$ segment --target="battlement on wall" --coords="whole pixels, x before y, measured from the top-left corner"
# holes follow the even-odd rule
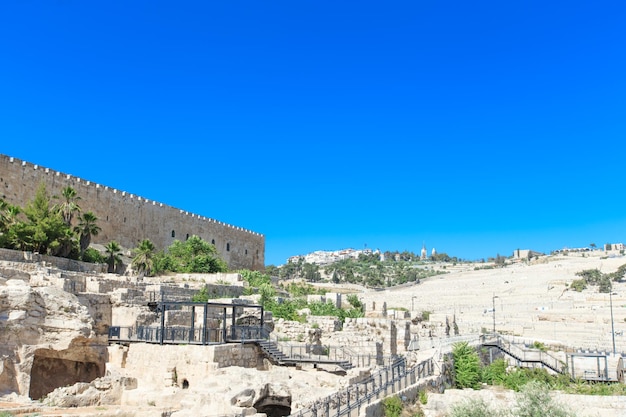
[[[64,187],[69,186],[73,187],[81,198],[80,203],[83,211],[93,211],[99,219],[98,225],[102,228],[101,233],[92,239],[93,243],[105,244],[114,239],[125,248],[134,248],[142,239],[150,239],[158,249],[165,249],[175,240],[184,240],[192,235],[196,235],[215,245],[219,253],[232,269],[241,268],[264,269],[265,235],[246,229],[193,213],[133,194],[12,157],[0,154],[0,198],[15,205],[23,206],[32,200],[40,183],[45,183],[49,195],[59,195]]]

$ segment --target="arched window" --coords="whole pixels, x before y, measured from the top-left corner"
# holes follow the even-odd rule
[[[211,244],[215,245],[215,239],[212,239]]]
[[[173,229],[171,232],[171,237],[174,238],[175,236],[175,232]]]

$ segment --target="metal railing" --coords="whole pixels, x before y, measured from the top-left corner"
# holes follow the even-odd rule
[[[520,362],[535,363],[539,363],[559,373],[564,373],[564,368],[566,365],[559,359],[539,349],[528,349],[525,345],[516,343],[506,339],[499,335],[490,334],[482,336],[482,345],[492,345],[496,346],[506,353]]]
[[[267,340],[271,342],[280,351],[287,357],[292,360],[304,360],[312,362],[350,362],[353,367],[389,366],[395,357],[391,355],[363,354],[358,354],[348,347],[340,346],[316,344],[295,343],[280,340],[275,336],[268,335]]]
[[[252,341],[262,339],[267,339],[269,334],[267,330],[259,326],[228,326],[225,328],[213,328],[178,326],[111,326],[109,329],[109,342],[139,342],[169,344],[198,344],[202,345],[224,343],[236,341]]]
[[[396,358],[392,363],[374,374],[363,382],[351,385],[347,388],[324,398],[318,399],[308,406],[291,415],[291,417],[330,417],[351,416],[355,409],[360,415],[360,408],[376,400],[391,395],[416,383],[421,379],[434,374],[434,366],[432,357],[407,370],[405,358]]]

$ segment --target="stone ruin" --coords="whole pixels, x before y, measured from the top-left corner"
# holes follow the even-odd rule
[[[210,409],[212,414],[238,412],[282,415],[288,409],[324,392],[318,387],[292,384],[293,370],[273,366],[254,344],[225,344],[208,346],[176,345],[159,346],[142,343],[109,344],[109,329],[112,325],[127,326],[150,326],[158,322],[159,314],[148,307],[151,301],[166,291],[172,296],[189,298],[209,281],[187,276],[182,280],[165,283],[146,277],[140,282],[131,278],[97,272],[74,273],[32,263],[0,262],[0,397],[37,400],[44,404],[66,407],[114,404],[132,406],[151,406],[172,411],[172,416],[199,415]],[[426,335],[422,322],[416,325],[409,318],[387,317],[388,311],[383,304],[381,312],[371,308],[366,318],[348,319],[343,323],[335,318],[308,316],[306,323],[270,319],[272,314],[266,311],[265,324],[273,335],[308,345],[311,353],[320,355],[329,345],[348,346],[362,355],[385,356],[406,353],[412,339]],[[237,325],[259,325],[259,315],[245,308],[246,301],[242,297],[235,300],[243,305],[238,308]],[[191,311],[168,310],[163,318],[167,326],[186,325],[192,317]],[[326,392],[332,392],[345,383],[331,372],[325,385]],[[205,321],[211,328],[220,329],[220,318],[209,314]],[[333,303],[341,303],[341,296],[330,294]],[[361,369],[348,374],[348,379],[362,373]],[[196,312],[194,320],[202,320],[200,312]],[[231,297],[217,301],[232,302]],[[319,372],[314,383],[319,384]],[[233,295],[240,297],[240,289]],[[197,398],[203,392],[203,401]]]

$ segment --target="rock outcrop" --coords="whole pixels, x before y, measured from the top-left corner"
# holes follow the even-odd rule
[[[93,317],[110,318],[110,305],[105,297],[97,296],[80,298],[54,285],[32,286],[27,274],[13,274],[20,277],[0,280],[0,394],[15,393],[35,399],[40,399],[58,387],[69,385],[79,382],[89,382],[104,375],[105,370],[108,323],[102,320],[98,322]]]

